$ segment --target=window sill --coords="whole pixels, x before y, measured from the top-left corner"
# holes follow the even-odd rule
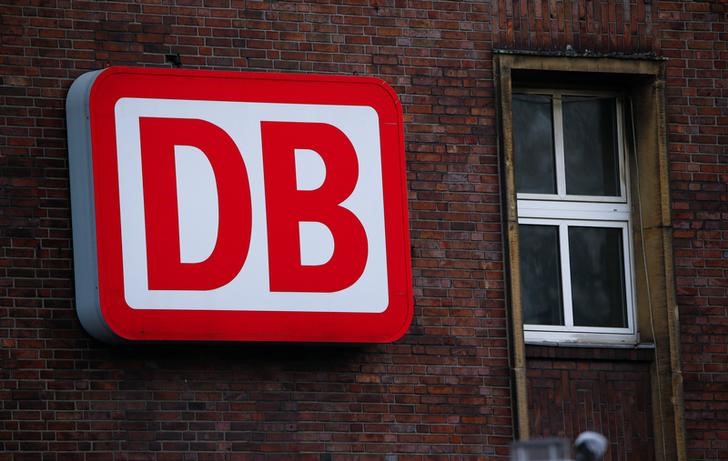
[[[562,359],[585,360],[630,361],[637,361],[650,362],[654,361],[655,347],[654,343],[641,343],[636,345],[620,344],[601,344],[549,343],[548,345],[544,344],[526,344],[525,349],[525,355],[527,359]]]

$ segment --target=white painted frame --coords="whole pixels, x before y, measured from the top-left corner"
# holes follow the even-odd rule
[[[551,97],[557,194],[517,193],[518,224],[555,226],[559,228],[562,303],[564,326],[524,324],[524,335],[526,343],[573,343],[581,345],[634,344],[638,342],[635,313],[635,298],[630,195],[628,180],[629,175],[626,149],[622,101],[618,94],[606,92],[532,89],[513,91],[517,94],[537,94]],[[574,326],[573,321],[573,311],[568,234],[568,227],[622,228],[627,328]],[[562,100],[562,96],[598,96],[615,98],[620,191],[619,196],[583,196],[566,194],[566,186]]]

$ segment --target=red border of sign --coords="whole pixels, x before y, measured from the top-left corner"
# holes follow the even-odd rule
[[[98,263],[99,304],[104,321],[116,335],[128,340],[185,340],[319,342],[391,342],[403,336],[411,322],[413,307],[402,112],[397,96],[387,84],[376,78],[262,73],[246,73],[112,67],[101,72],[91,87],[89,103]],[[173,99],[371,106],[379,116],[381,142],[386,249],[388,270],[389,306],[381,313],[268,312],[264,311],[145,310],[131,309],[124,300],[118,173],[116,159],[115,104],[122,97]]]

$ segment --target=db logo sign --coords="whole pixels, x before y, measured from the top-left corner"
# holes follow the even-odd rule
[[[401,110],[395,93],[381,81],[368,78],[235,73],[125,68],[111,68],[82,75],[72,86],[67,99],[77,307],[79,317],[89,333],[102,340],[201,340],[387,342],[399,338],[408,328],[413,313]]]

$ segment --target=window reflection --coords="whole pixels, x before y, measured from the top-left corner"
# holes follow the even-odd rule
[[[563,97],[562,103],[564,134],[564,151],[566,186],[566,193],[570,195],[611,196],[620,196],[619,165],[617,144],[616,115],[616,102],[614,98],[576,97]]]
[[[553,135],[552,103],[550,96],[534,95],[513,95],[513,136],[515,160],[516,191],[522,193],[533,193],[556,194],[556,182]]]
[[[559,240],[559,230],[558,226],[534,225],[519,225],[520,243],[520,271],[522,283],[522,300],[524,323],[530,324],[559,325],[564,324],[561,296],[561,274]]]

